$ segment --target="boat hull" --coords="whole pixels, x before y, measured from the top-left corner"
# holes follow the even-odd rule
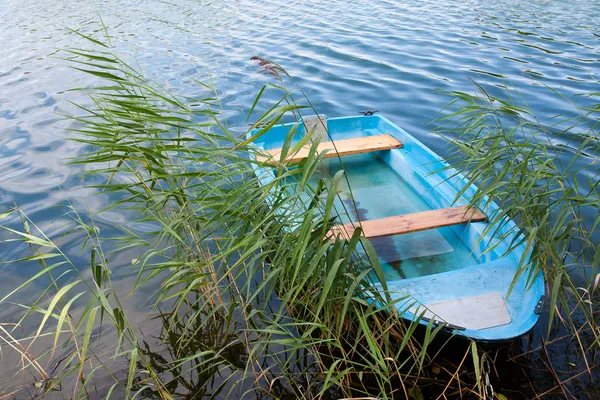
[[[542,273],[528,280],[528,271],[515,278],[519,263],[529,258],[524,243],[505,255],[516,234],[516,227],[512,221],[508,221],[490,237],[485,230],[487,222],[480,222],[444,227],[444,235],[455,235],[469,250],[476,262],[459,266],[455,269],[401,279],[392,277],[386,282],[391,298],[395,300],[397,309],[404,309],[403,318],[414,321],[420,316],[420,324],[428,324],[430,319],[447,322],[451,328],[460,334],[476,340],[489,341],[507,340],[522,335],[531,329],[538,320],[539,304],[544,294],[544,282]],[[403,147],[375,152],[377,159],[393,171],[402,182],[406,183],[430,210],[466,205],[477,189],[442,159],[415,138],[383,116],[332,117],[326,121],[329,140],[335,141],[388,134],[402,143]],[[262,150],[280,149],[293,124],[276,125],[254,142]],[[268,165],[257,165],[256,172],[263,184],[267,184],[273,175]],[[486,215],[491,216],[500,211],[492,201],[480,207]],[[304,134],[302,124],[297,131],[298,139]],[[464,193],[457,199],[457,193],[466,187]],[[422,240],[432,240],[430,234]],[[377,204],[372,202],[372,209],[377,208]],[[487,251],[491,244],[493,251]]]

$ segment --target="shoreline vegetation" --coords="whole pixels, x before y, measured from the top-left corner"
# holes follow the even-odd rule
[[[356,234],[348,241],[331,241],[325,235],[347,210],[335,208],[334,201],[343,173],[333,176],[317,175],[322,156],[314,152],[296,168],[277,167],[277,178],[268,186],[260,186],[247,152],[255,151],[250,140],[243,139],[222,121],[220,101],[212,85],[197,82],[206,98],[180,99],[150,81],[113,52],[109,43],[86,37],[95,50],[74,49],[66,51],[73,68],[101,79],[104,83],[89,90],[92,106],[81,108],[72,137],[87,150],[72,162],[84,166],[99,195],[111,198],[110,211],[125,212],[132,220],[118,227],[120,237],[103,237],[93,215],[83,215],[67,206],[72,232],[83,232],[81,250],[90,261],[80,266],[61,250],[57,238],[48,237],[17,207],[2,214],[3,245],[29,249],[30,257],[9,262],[39,264],[39,272],[0,298],[4,305],[29,286],[40,286],[39,297],[19,306],[23,313],[0,324],[0,343],[3,352],[17,352],[21,360],[14,373],[31,376],[31,384],[1,392],[0,397],[57,395],[75,398],[344,398],[460,398],[498,399],[527,397],[562,396],[572,399],[571,386],[585,380],[591,387],[598,376],[598,293],[600,289],[599,206],[600,102],[555,125],[569,146],[560,146],[527,108],[519,105],[518,93],[507,86],[504,98],[491,96],[479,85],[475,94],[453,92],[450,107],[438,122],[441,133],[457,151],[451,164],[480,188],[472,204],[496,200],[505,214],[493,216],[489,229],[494,229],[508,217],[516,221],[532,254],[533,272],[542,271],[547,279],[544,338],[530,338],[529,349],[517,355],[502,347],[479,344],[444,332],[444,327],[405,321],[386,296],[370,289],[382,272],[371,246]],[[247,116],[262,133],[283,120],[318,113],[282,67],[258,56],[254,62],[275,81],[261,89]],[[152,297],[162,350],[152,349],[124,310],[125,297],[114,288],[113,260],[133,249],[139,252],[129,268],[137,277],[131,293],[159,282]],[[548,356],[549,347],[574,345],[575,367],[568,371],[555,368]],[[530,369],[519,383],[505,383],[506,368]],[[542,375],[551,381],[541,392],[526,382]],[[112,348],[94,346],[101,335],[115,337]],[[561,166],[556,153],[571,152],[570,163]],[[317,176],[317,186],[307,183]],[[126,367],[111,369],[118,362]]]

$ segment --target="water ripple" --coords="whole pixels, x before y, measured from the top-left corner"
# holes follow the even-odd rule
[[[113,35],[113,42],[127,61],[137,60],[148,76],[178,94],[194,97],[204,93],[193,80],[206,80],[209,72],[221,95],[229,124],[237,132],[244,132],[246,114],[261,86],[269,81],[249,59],[256,54],[276,61],[291,73],[319,111],[332,116],[353,115],[366,108],[376,108],[443,156],[450,152],[446,142],[431,132],[431,121],[449,100],[437,91],[473,91],[472,78],[497,95],[504,80],[511,82],[542,121],[565,112],[564,105],[545,85],[567,97],[597,91],[600,67],[600,3],[581,0],[563,1],[484,0],[404,1],[331,0],[327,2],[292,0],[285,3],[275,0],[256,1],[202,2],[187,0],[100,0],[93,2],[60,2],[45,0],[4,0],[0,13],[0,179],[0,200],[5,208],[16,202],[44,226],[49,225],[58,212],[48,208],[70,201],[79,210],[104,208],[106,200],[81,186],[79,167],[68,166],[69,159],[84,149],[67,139],[72,122],[61,119],[59,115],[79,112],[69,102],[88,104],[89,100],[83,92],[67,92],[71,88],[92,86],[96,79],[69,69],[59,49],[90,46],[80,36],[67,31],[66,26],[101,38],[100,14]],[[30,273],[13,269],[3,274],[3,285],[10,285],[15,275]],[[111,213],[112,222],[126,221],[124,215]],[[584,106],[589,99],[579,95],[577,103]],[[76,242],[66,249],[77,254]],[[558,142],[556,146],[568,149],[569,143]]]

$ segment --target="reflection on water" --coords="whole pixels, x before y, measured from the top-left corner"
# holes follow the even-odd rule
[[[148,76],[178,94],[193,96],[203,95],[193,79],[207,80],[207,70],[219,90],[229,124],[242,132],[245,127],[245,116],[260,86],[267,80],[249,59],[257,54],[283,65],[297,80],[320,112],[333,116],[350,115],[367,108],[378,109],[442,156],[450,154],[445,141],[432,134],[428,123],[448,101],[436,91],[471,91],[469,76],[497,95],[504,78],[514,85],[542,122],[564,111],[563,104],[545,85],[568,97],[597,90],[600,66],[600,3],[588,1],[402,1],[313,1],[255,1],[217,2],[141,0],[100,0],[93,2],[34,0],[4,0],[0,9],[0,185],[0,204],[6,208],[16,202],[45,230],[61,212],[51,207],[70,201],[79,211],[102,209],[110,203],[107,197],[96,196],[79,181],[80,167],[66,166],[69,158],[85,150],[80,145],[66,140],[75,123],[63,119],[60,114],[77,114],[78,110],[68,102],[87,103],[85,92],[68,92],[73,88],[94,85],[92,77],[69,69],[57,49],[87,45],[81,37],[68,31],[66,27],[101,36],[98,14],[109,28],[115,45],[128,62],[135,56]],[[37,266],[0,265],[0,294],[12,288],[36,271]],[[14,360],[6,354],[0,366],[0,388],[14,387]],[[130,313],[143,326],[150,290],[131,300]],[[0,321],[12,320],[18,307],[5,305],[0,310]],[[564,159],[568,161],[571,145],[564,137],[555,139]],[[79,252],[78,240],[64,240],[65,251],[75,258]],[[4,250],[0,259],[29,254],[24,247]],[[110,213],[103,218],[110,224],[127,220],[122,214]],[[395,263],[391,254],[391,269],[406,274],[405,266]],[[124,292],[132,283],[128,274],[121,282]],[[584,106],[589,99],[576,97],[577,104]],[[59,234],[62,228],[54,226],[49,232]],[[125,266],[132,259],[124,256],[120,263]]]
[[[246,359],[248,351],[244,344],[240,342],[235,334],[228,332],[229,324],[222,318],[209,317],[197,314],[199,310],[192,305],[187,315],[175,316],[170,313],[162,313],[154,317],[160,322],[161,328],[158,335],[151,334],[146,337],[142,346],[145,354],[154,367],[156,372],[161,375],[166,383],[165,388],[171,393],[190,396],[197,399],[216,394],[226,377],[231,374],[242,373],[246,366]],[[134,385],[134,390],[141,390],[142,398],[162,398],[160,390],[148,387],[142,379]],[[216,368],[215,364],[210,363],[215,356],[223,359],[222,368]],[[172,363],[185,355],[194,356],[186,363]],[[140,362],[138,367],[143,370],[146,366]]]

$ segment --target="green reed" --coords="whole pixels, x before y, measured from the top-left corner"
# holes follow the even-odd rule
[[[430,324],[417,335],[417,323],[401,320],[404,309],[396,310],[384,291],[373,290],[373,276],[383,277],[381,269],[370,243],[360,238],[358,230],[348,242],[326,236],[346,210],[335,209],[334,202],[343,173],[330,177],[319,172],[323,155],[316,153],[316,141],[308,158],[293,169],[281,164],[275,170],[276,178],[266,186],[260,185],[250,154],[258,152],[251,142],[232,133],[222,118],[218,96],[211,85],[198,82],[198,89],[205,97],[186,100],[173,95],[121,60],[107,43],[90,38],[95,50],[72,49],[67,57],[76,69],[102,79],[102,85],[89,89],[92,106],[82,107],[72,138],[87,148],[73,163],[82,164],[101,195],[110,197],[111,207],[131,217],[129,224],[119,226],[121,237],[103,238],[93,216],[81,216],[71,206],[66,212],[73,222],[72,232],[82,232],[82,251],[89,256],[89,265],[77,265],[18,208],[2,216],[19,215],[24,229],[3,226],[10,236],[4,243],[21,241],[31,247],[32,255],[18,262],[38,262],[41,270],[1,300],[6,302],[29,285],[51,283],[25,309],[17,327],[32,319],[38,329],[18,335],[18,329],[1,326],[0,338],[21,355],[23,368],[37,378],[30,385],[41,396],[56,390],[70,391],[70,397],[123,397],[143,396],[169,399],[183,396],[215,398],[293,397],[302,398],[423,398],[421,387],[433,387],[436,394],[482,396],[480,367],[487,356],[469,345],[460,364],[439,371],[437,354],[429,348],[444,327]],[[516,130],[506,130],[499,120],[502,112],[524,112],[506,104],[499,110],[490,96],[480,98],[460,93],[454,96],[467,104],[448,119],[459,122],[470,142],[455,142],[465,158],[459,167],[471,181],[482,184],[473,203],[497,200],[508,217],[517,219],[534,251],[533,264],[550,278],[551,304],[561,305],[569,289],[580,296],[579,306],[592,297],[595,287],[588,287],[586,293],[570,285],[568,271],[576,261],[589,263],[594,277],[599,255],[592,248],[592,233],[598,225],[573,216],[585,207],[597,207],[596,184],[586,196],[575,195],[581,187],[566,178],[576,176],[547,161],[542,144],[521,143]],[[161,352],[147,345],[137,326],[127,318],[123,298],[113,284],[114,259],[132,249],[141,254],[130,263],[137,276],[131,294],[158,280],[159,284],[152,301],[163,327],[158,337],[165,347]],[[294,83],[281,67],[260,58],[261,67],[277,81],[262,88],[251,108],[249,119],[266,91],[279,96],[251,125],[260,135],[287,116],[297,119],[304,111],[316,112],[301,91],[287,88]],[[98,349],[94,343],[97,329],[116,338],[114,348]],[[566,239],[580,243],[581,257],[565,258]],[[286,142],[290,153],[310,141],[309,137],[290,147],[293,129]],[[111,363],[125,360],[126,372],[114,373]],[[581,152],[598,142],[592,129]],[[554,176],[565,177],[558,192],[549,182]],[[504,158],[514,161],[508,171],[497,170]],[[593,324],[593,307],[585,311],[587,324]],[[34,343],[40,343],[46,349],[33,354]],[[534,127],[521,121],[518,129]],[[562,311],[562,321],[570,318]]]
[[[564,328],[578,345],[581,357],[589,372],[600,342],[598,319],[598,288],[600,280],[600,164],[598,160],[600,153],[600,102],[593,102],[591,106],[579,108],[567,98],[561,98],[567,106],[564,114],[572,116],[558,116],[549,121],[540,122],[513,88],[505,87],[506,95],[501,98],[490,95],[483,87],[477,85],[477,92],[473,94],[458,92],[449,93],[453,98],[454,110],[440,119],[444,123],[442,130],[456,150],[451,162],[456,169],[478,188],[470,202],[474,205],[496,202],[502,210],[492,217],[486,231],[493,233],[509,219],[517,223],[520,235],[509,248],[507,253],[524,242],[531,251],[531,257],[522,259],[515,278],[524,274],[531,278],[541,271],[546,279],[546,308],[549,312],[548,337],[553,330]],[[582,332],[588,333],[592,340],[580,338]],[[590,93],[590,99],[598,99],[599,93]]]
[[[183,101],[167,92],[117,57],[108,44],[90,38],[100,50],[77,49],[68,52],[75,69],[103,79],[103,85],[90,89],[93,106],[82,108],[72,138],[89,149],[73,163],[85,165],[88,179],[94,179],[103,196],[113,198],[110,208],[119,208],[133,217],[119,238],[100,238],[93,216],[82,218],[71,208],[75,229],[85,231],[84,249],[89,255],[90,265],[77,266],[18,209],[14,210],[34,231],[11,230],[12,238],[31,245],[35,255],[23,261],[39,261],[42,270],[14,291],[50,276],[53,282],[35,302],[25,305],[27,319],[38,313],[43,318],[36,333],[12,340],[38,378],[33,384],[41,395],[70,386],[72,397],[103,396],[131,397],[137,394],[170,399],[189,392],[208,397],[251,397],[291,395],[300,398],[368,396],[419,396],[416,382],[431,359],[426,348],[444,326],[426,326],[427,340],[416,340],[412,334],[419,322],[404,323],[387,296],[374,289],[372,276],[383,276],[372,246],[356,233],[350,241],[332,240],[327,233],[340,217],[333,204],[343,173],[330,177],[317,174],[323,155],[315,153],[316,142],[309,157],[296,167],[278,166],[275,179],[267,186],[260,185],[250,155],[257,151],[250,141],[236,137],[221,118],[219,102],[210,85],[197,84],[206,97]],[[112,280],[110,259],[133,248],[142,253],[130,265],[138,272],[132,292],[160,278],[155,307],[169,307],[164,319],[165,341],[170,344],[170,353],[157,358],[128,318]],[[285,84],[286,73],[264,60],[263,66],[278,73],[279,83],[266,86],[258,95],[255,106],[266,90],[278,92],[281,98],[262,114],[251,128],[264,132],[289,114],[298,117],[310,104],[300,104]],[[125,376],[113,375],[106,354],[95,351],[93,334],[101,325],[118,339],[109,360],[126,359],[129,366]],[[71,349],[57,367],[48,372],[40,363],[51,366],[62,345]],[[33,356],[27,349],[40,340],[48,346],[47,350]],[[85,301],[82,312],[70,313],[71,306]],[[308,142],[309,137],[289,148],[289,152]],[[112,383],[96,384],[98,375]],[[318,175],[316,186],[308,185],[308,181]],[[65,273],[77,278],[64,279]]]

